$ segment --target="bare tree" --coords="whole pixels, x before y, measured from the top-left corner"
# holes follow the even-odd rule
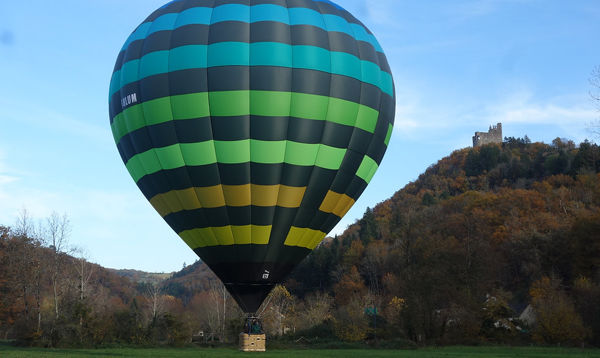
[[[88,285],[95,271],[95,265],[89,262],[87,258],[87,254],[82,248],[77,248],[73,250],[75,254],[73,262],[77,273],[78,284],[79,298],[82,301],[87,298]]]
[[[151,323],[155,321],[164,313],[165,303],[164,297],[162,289],[159,284],[153,283],[148,285],[145,295],[147,299],[150,319]]]
[[[212,317],[213,324],[209,323],[210,328],[214,330],[214,332],[218,331],[221,340],[225,339],[225,327],[226,317],[227,309],[226,311],[227,304],[228,294],[225,286],[220,280],[217,279],[209,281],[210,288],[209,293],[210,297],[216,310],[213,310],[216,315]]]
[[[95,269],[95,265],[91,263],[87,260],[87,254],[82,248],[78,248],[73,250],[75,254],[73,262],[75,269],[77,273],[77,283],[79,295],[79,300],[82,305],[88,296],[89,283],[94,273]],[[80,330],[82,329],[84,317],[83,316],[83,312],[81,312],[79,322]]]
[[[326,293],[322,293],[317,291],[318,292],[307,295],[304,302],[305,306],[302,315],[302,319],[298,320],[300,324],[304,324],[301,328],[307,329],[317,325],[326,320],[331,318],[331,311],[333,303],[333,298]]]
[[[59,298],[60,294],[61,272],[68,243],[68,239],[71,229],[70,222],[66,214],[60,215],[54,211],[47,219],[45,237],[46,243],[51,250],[52,256],[51,279],[53,291],[53,296],[55,316],[57,319],[59,316]]]
[[[264,317],[264,321],[273,323],[274,329],[273,328],[274,333],[280,336],[285,333],[285,328],[284,324],[287,317],[290,313],[294,304],[294,298],[285,287],[281,285],[277,285],[270,293],[268,299],[264,304],[263,312],[265,312]]]
[[[43,272],[41,263],[42,259],[39,248],[42,243],[42,229],[40,225],[36,223],[27,210],[24,207],[20,212],[17,218],[14,230],[14,234],[17,239],[14,243],[13,249],[16,250],[15,255],[11,255],[15,261],[13,266],[16,270],[15,277],[19,284],[22,291],[22,296],[26,317],[29,317],[30,310],[29,296],[31,293],[34,297],[35,313],[37,322],[36,327],[37,332],[41,331],[42,314],[41,310],[42,292],[42,276]]]

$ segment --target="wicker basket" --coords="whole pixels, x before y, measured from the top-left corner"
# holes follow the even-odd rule
[[[239,347],[240,351],[249,352],[262,352],[266,351],[266,338],[265,334],[254,334],[240,333],[239,338]]]

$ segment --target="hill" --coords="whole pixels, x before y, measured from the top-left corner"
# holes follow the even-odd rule
[[[586,142],[579,145],[558,139],[551,144],[530,143],[528,139],[508,138],[503,144],[458,150],[429,168],[416,180],[397,192],[389,199],[366,211],[363,217],[330,244],[320,246],[297,268],[286,283],[291,292],[302,297],[316,290],[330,292],[338,304],[348,304],[359,296],[388,313],[404,336],[417,342],[427,340],[468,343],[482,340],[506,340],[503,334],[516,335],[518,325],[512,321],[526,305],[533,304],[539,322],[546,311],[558,316],[550,329],[535,331],[534,339],[547,343],[583,339],[590,331],[593,343],[600,344],[600,311],[585,302],[591,298],[600,303],[600,152],[597,145]],[[505,332],[499,332],[496,326],[505,327]],[[390,310],[400,310],[395,317]]]
[[[158,284],[171,277],[174,273],[152,273],[131,269],[107,269],[116,275],[130,279],[132,282],[147,283],[154,284]]]
[[[340,236],[326,240],[305,259],[282,286],[276,288],[261,309],[265,329],[272,337],[295,333],[306,342],[328,340],[369,341],[376,337],[391,345],[503,343],[600,344],[600,263],[600,148],[588,142],[578,144],[558,139],[549,145],[518,138],[507,138],[503,144],[457,150],[428,168],[420,177],[365,213]],[[241,328],[242,313],[209,268],[201,260],[172,274],[157,274],[131,270],[110,270],[71,256],[23,228],[0,227],[0,336],[19,339],[22,343],[52,346],[119,344],[182,344],[201,331],[207,339],[234,340]],[[519,317],[526,306],[528,314]]]

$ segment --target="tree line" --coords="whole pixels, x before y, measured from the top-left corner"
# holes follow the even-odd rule
[[[309,342],[328,340],[406,345],[499,343],[508,344],[584,344],[600,346],[600,221],[600,147],[587,141],[576,145],[571,141],[556,139],[551,144],[533,143],[526,138],[506,138],[503,144],[458,150],[426,170],[419,178],[373,208],[338,237],[327,239],[299,265],[283,285],[275,288],[259,311],[268,336]],[[69,223],[66,217],[53,214],[43,223],[35,223],[24,213],[13,228],[0,227],[0,338],[15,339],[22,343],[56,346],[119,344],[139,345],[235,342],[243,324],[243,315],[223,286],[202,261],[191,264],[161,283],[132,281],[92,263],[68,248]]]

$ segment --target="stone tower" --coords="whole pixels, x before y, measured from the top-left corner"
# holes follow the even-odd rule
[[[503,139],[502,132],[502,125],[503,124],[499,123],[494,126],[490,126],[489,131],[487,132],[475,132],[475,135],[473,137],[473,147],[479,146],[492,143],[502,143]]]

